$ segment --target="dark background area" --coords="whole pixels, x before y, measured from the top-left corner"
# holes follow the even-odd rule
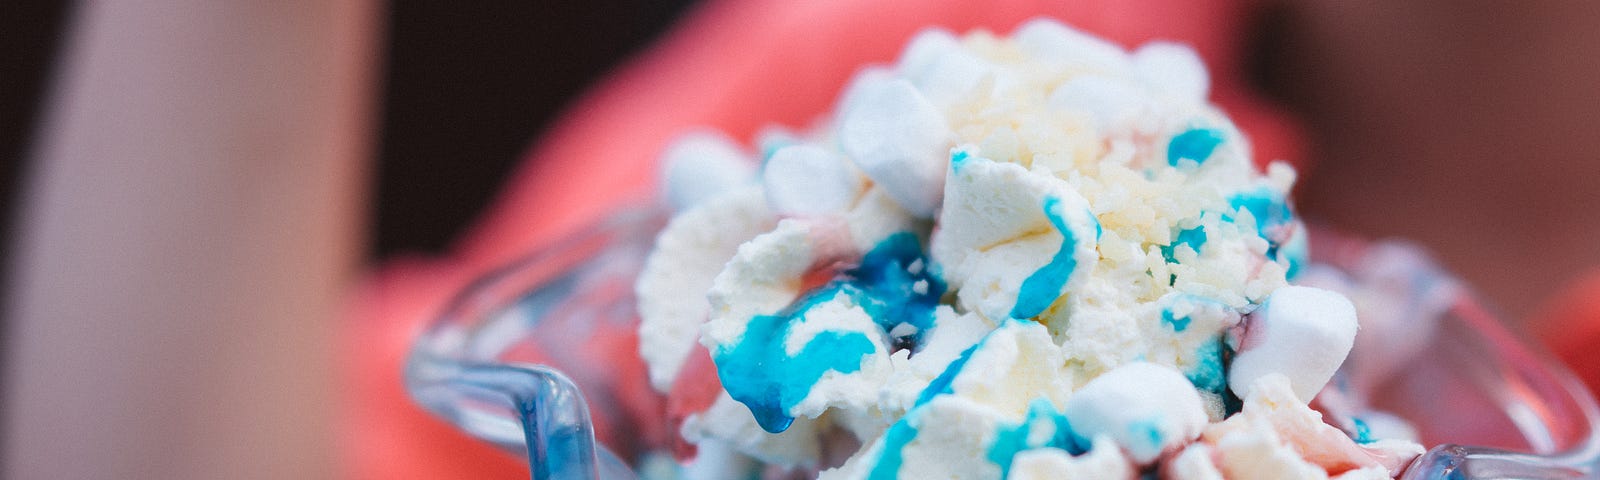
[[[401,252],[437,252],[449,245],[462,228],[478,216],[527,148],[571,100],[665,30],[692,2],[685,0],[596,0],[581,2],[508,0],[464,2],[399,0],[392,3],[376,185],[371,254],[380,259]]]
[[[389,8],[374,189],[369,234],[371,260],[402,252],[439,252],[491,200],[511,168],[521,160],[523,151],[567,104],[608,71],[665,31],[693,3],[688,0],[594,0],[582,2],[507,0],[464,2],[397,0]],[[11,239],[30,141],[37,130],[56,54],[60,53],[73,4],[62,1],[0,1],[0,122],[0,239]]]

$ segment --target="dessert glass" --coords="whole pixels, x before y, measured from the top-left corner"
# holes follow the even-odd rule
[[[612,429],[629,430],[615,422],[628,417],[625,402],[606,395],[617,390],[616,380],[606,380],[618,352],[599,352],[579,339],[627,331],[637,324],[632,284],[668,214],[652,207],[618,213],[486,274],[464,288],[415,341],[405,368],[406,387],[416,402],[469,434],[529,460],[532,479],[634,479],[636,459],[619,457],[614,451],[640,450],[647,445],[610,446],[597,443],[595,415],[610,419]],[[1403,372],[1370,386],[1372,406],[1402,416],[1416,427],[1424,444],[1435,446],[1410,465],[1401,479],[1589,478],[1600,474],[1600,412],[1593,397],[1573,375],[1534,345],[1518,337],[1470,295],[1461,295],[1440,321],[1435,333]]]

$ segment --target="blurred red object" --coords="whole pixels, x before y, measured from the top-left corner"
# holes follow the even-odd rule
[[[1600,393],[1600,360],[1600,323],[1600,270],[1570,285],[1549,299],[1530,317],[1527,324],[1538,340],[1547,346],[1596,394]]]
[[[943,2],[928,0],[893,0],[866,2],[717,1],[703,4],[655,46],[587,95],[538,143],[497,202],[445,258],[394,260],[373,274],[354,297],[340,349],[343,353],[342,392],[344,472],[349,478],[514,478],[527,476],[521,460],[477,442],[421,410],[406,397],[400,376],[407,346],[428,318],[471,278],[622,206],[650,201],[658,151],[675,135],[695,127],[714,127],[747,141],[762,125],[804,126],[829,109],[836,95],[860,65],[892,62],[905,42],[918,30],[931,24],[959,32],[982,28],[1003,34],[1031,17],[1049,16],[1131,47],[1158,38],[1194,45],[1213,72],[1212,96],[1251,138],[1258,160],[1285,159],[1300,167],[1302,138],[1293,121],[1249,92],[1242,77],[1245,25],[1255,3],[1247,1],[1136,0]]]

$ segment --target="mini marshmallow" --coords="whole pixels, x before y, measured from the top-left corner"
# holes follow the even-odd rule
[[[662,156],[662,186],[667,202],[676,211],[683,211],[696,204],[747,183],[753,178],[754,166],[748,155],[732,140],[719,132],[711,131],[695,131],[680,136],[668,146]]]
[[[1288,286],[1276,290],[1259,309],[1247,316],[1245,337],[1231,363],[1229,374],[1229,387],[1241,398],[1248,397],[1250,388],[1260,377],[1279,372],[1289,378],[1293,392],[1300,400],[1308,402],[1326,385],[1352,348],[1357,329],[1355,308],[1343,295],[1326,290],[1301,286]]]
[[[1086,438],[1108,436],[1126,451],[1130,458],[1141,465],[1148,465],[1165,451],[1179,447],[1198,437],[1208,420],[1199,394],[1181,373],[1170,367],[1144,362],[1134,362],[1114,369],[1087,383],[1067,401],[1064,412],[1071,422],[1076,435]]]
[[[1127,122],[1139,112],[1148,101],[1143,93],[1124,82],[1101,76],[1086,75],[1073,78],[1066,82],[1052,92],[1048,100],[1050,108],[1060,111],[1075,112],[1085,112],[1102,130]]]
[[[842,212],[851,206],[863,189],[863,179],[853,166],[837,155],[817,146],[808,144],[798,144],[778,149],[768,161],[761,173],[766,199],[773,211],[781,215],[800,216]]]
[[[906,77],[910,80],[934,103],[944,105],[953,104],[965,98],[987,78],[994,76],[997,70],[991,63],[965,50],[953,50],[939,55],[926,67],[916,74],[906,73]]]
[[[947,30],[939,28],[929,28],[921,31],[911,40],[903,51],[897,62],[896,68],[903,75],[913,78],[919,77],[929,69],[935,61],[948,52],[960,50],[960,41],[954,34]]]
[[[952,166],[944,186],[944,196],[949,199],[940,212],[940,228],[933,234],[930,250],[935,259],[945,266],[947,279],[958,288],[977,265],[967,266],[967,257],[1028,235],[1052,231],[1055,245],[1060,245],[1061,234],[1052,224],[1050,216],[1055,215],[1062,219],[1077,242],[1073,256],[1086,272],[1098,258],[1095,251],[1096,219],[1089,210],[1089,203],[1071,184],[1054,176],[1039,174],[1014,163],[998,162],[985,158],[972,146],[961,146],[952,153],[959,159]],[[1035,262],[1016,273],[1025,276],[1041,266],[1042,262]],[[1057,211],[1045,212],[1046,198],[1052,198]],[[1047,253],[1036,260],[1047,260],[1051,253]]]
[[[1205,101],[1209,88],[1209,77],[1203,62],[1191,47],[1169,42],[1150,42],[1139,48],[1132,56],[1135,72],[1144,85],[1154,91],[1181,100],[1198,103]]]
[[[1120,46],[1085,33],[1054,20],[1039,18],[1024,23],[1013,33],[1013,39],[1022,50],[1039,60],[1058,63],[1074,67],[1085,67],[1107,73],[1122,74],[1132,68],[1127,54]]]
[[[939,207],[942,195],[946,155],[954,135],[940,111],[917,91],[913,85],[905,80],[863,76],[848,98],[838,127],[838,137],[842,149],[866,174],[909,212],[920,218],[930,218]]]

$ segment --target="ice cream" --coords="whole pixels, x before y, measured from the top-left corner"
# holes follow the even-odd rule
[[[1153,473],[1172,478],[1388,478],[1423,450],[1399,427],[1374,432],[1347,417],[1327,418],[1311,407],[1357,341],[1357,309],[1340,293],[1292,283],[1307,263],[1307,233],[1287,201],[1295,173],[1286,164],[1255,165],[1247,141],[1222,112],[1207,103],[1208,77],[1198,56],[1182,45],[1154,42],[1129,51],[1049,20],[1036,20],[1003,38],[979,31],[961,37],[935,28],[913,38],[895,65],[862,70],[821,126],[802,132],[773,129],[748,150],[717,134],[697,133],[668,152],[663,187],[678,213],[661,234],[636,286],[641,318],[640,347],[653,387],[668,394],[681,443],[682,475],[710,478],[744,470],[816,472],[823,478],[1124,478]]]

